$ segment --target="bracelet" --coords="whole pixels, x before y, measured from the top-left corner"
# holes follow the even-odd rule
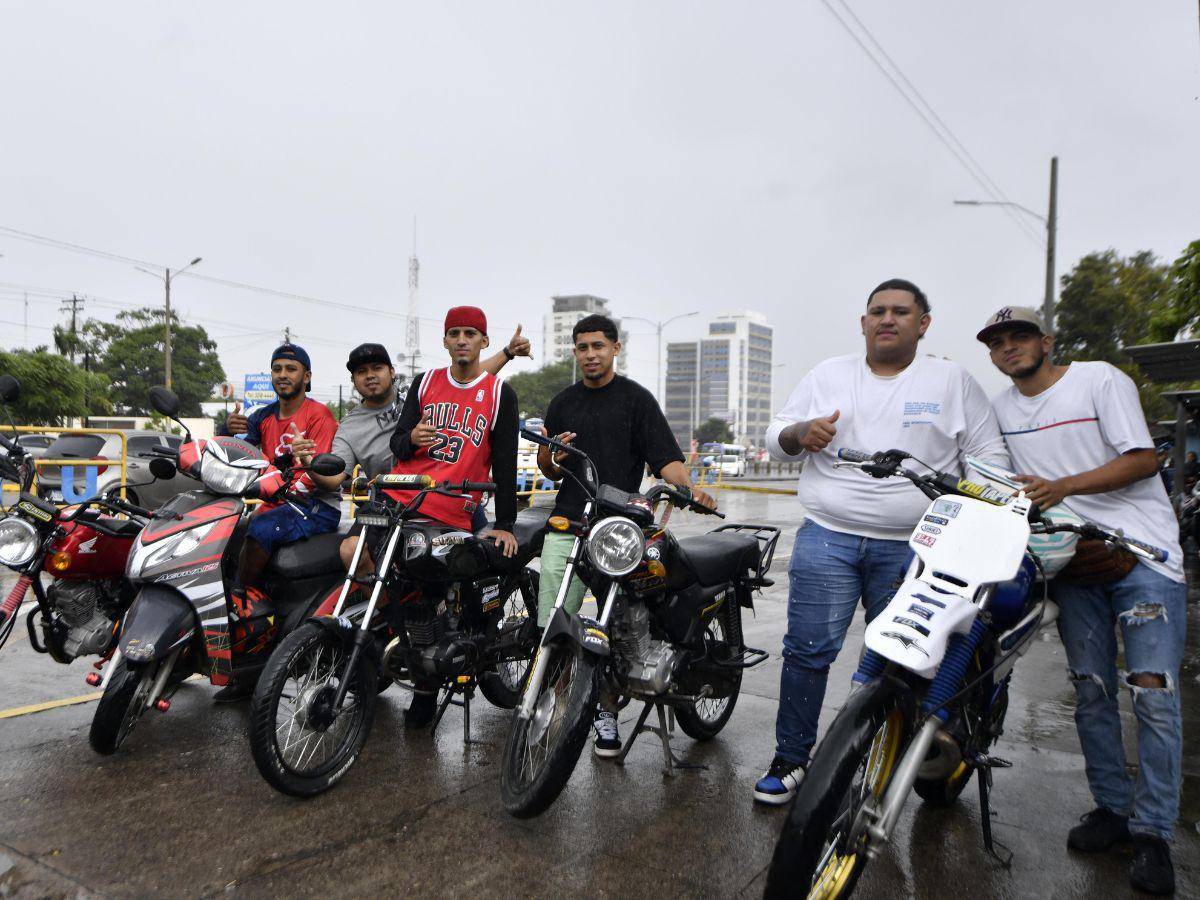
[[[507,346],[502,348],[502,351],[509,361],[515,360],[515,354],[511,352]]]

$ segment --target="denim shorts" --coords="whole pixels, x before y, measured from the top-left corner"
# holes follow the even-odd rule
[[[340,510],[320,501],[310,501],[308,505],[297,504],[304,513],[299,512],[295,506],[287,503],[261,511],[251,518],[246,537],[255,540],[269,555],[281,546],[317,535],[335,531],[341,516]]]

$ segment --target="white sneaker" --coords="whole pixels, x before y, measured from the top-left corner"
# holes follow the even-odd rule
[[[598,707],[593,725],[596,735],[594,742],[594,751],[597,756],[604,758],[614,758],[620,754],[621,747],[616,714]]]

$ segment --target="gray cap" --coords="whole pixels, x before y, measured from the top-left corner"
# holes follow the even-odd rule
[[[1044,327],[1041,316],[1034,308],[1021,306],[1004,306],[989,317],[985,325],[977,334],[977,339],[985,344],[991,335],[1002,328],[1018,326],[1027,329],[1031,328],[1042,334],[1047,333]]]

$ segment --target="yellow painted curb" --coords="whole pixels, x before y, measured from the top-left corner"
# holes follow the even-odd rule
[[[755,493],[794,496],[796,496],[796,488],[786,489],[751,486],[735,485],[727,483],[721,483],[719,484],[705,485],[702,487],[720,490],[728,490]]]
[[[47,711],[53,709],[90,702],[99,699],[103,692],[98,691],[89,694],[49,701],[40,703],[0,710],[0,719],[12,718]]]

